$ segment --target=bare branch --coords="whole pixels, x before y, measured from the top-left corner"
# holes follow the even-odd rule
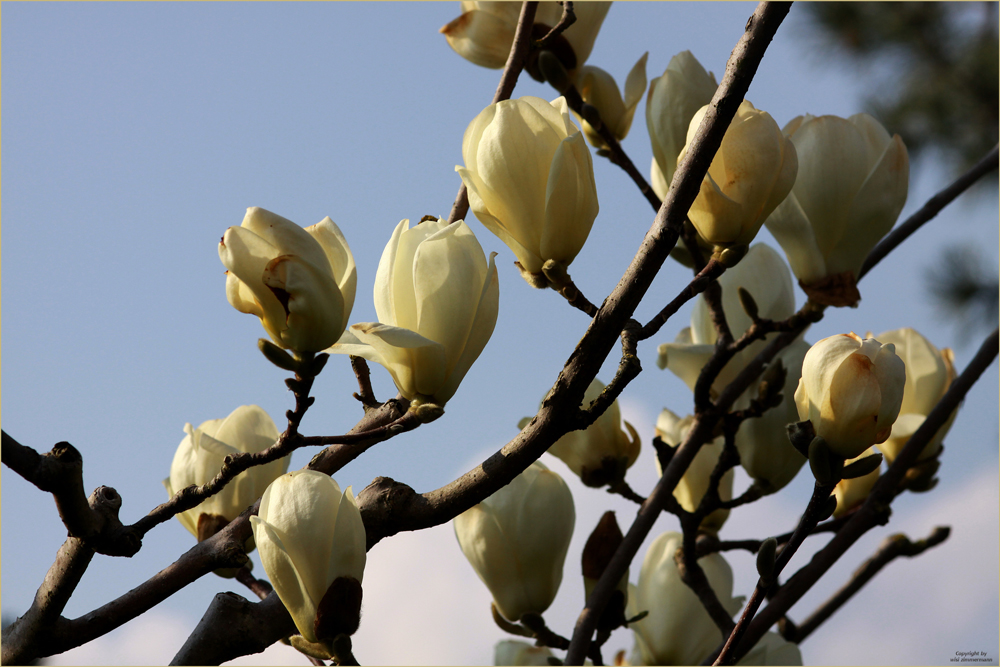
[[[789,3],[760,3],[747,25],[746,30],[730,56],[722,83],[716,92],[684,158],[678,166],[666,198],[658,212],[652,228],[643,241],[643,245],[616,289],[602,307],[613,311],[621,302],[630,314],[676,242],[685,217],[727,128],[746,92],[768,45],[789,9]],[[688,466],[702,443],[708,439],[714,426],[713,420],[696,417],[687,441],[677,450],[660,480],[639,512],[627,535],[590,596],[577,622],[565,664],[582,664],[598,619],[618,582],[673,491],[682,473]],[[591,331],[601,323],[601,312],[592,324]]]
[[[896,534],[885,538],[876,553],[859,567],[848,582],[803,622],[796,627],[793,637],[790,641],[799,644],[832,615],[855,594],[886,565],[901,556],[914,557],[943,542],[948,538],[951,530],[947,527],[937,527],[928,537],[915,543],[902,534]]]

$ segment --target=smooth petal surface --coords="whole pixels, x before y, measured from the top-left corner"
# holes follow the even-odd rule
[[[265,570],[279,597],[288,610],[301,634],[309,641],[315,642],[314,622],[317,608],[334,580],[340,577],[351,577],[361,582],[366,559],[364,526],[350,488],[343,494],[334,479],[316,471],[300,470],[280,476],[264,491],[257,516],[250,519]]]
[[[481,222],[511,248],[526,271],[538,274],[546,260],[555,260],[565,265],[572,261],[584,243],[598,211],[592,159],[583,136],[571,122],[565,100],[560,98],[551,103],[536,97],[523,97],[515,100],[505,100],[486,108],[470,123],[463,137],[463,159],[466,165],[455,167],[467,188],[471,208]]]
[[[484,501],[454,519],[456,536],[464,553],[482,581],[488,586],[499,610],[506,618],[515,621],[527,612],[542,613],[552,603],[562,578],[562,569],[575,521],[575,514],[571,493],[560,477],[536,461],[523,473]]]
[[[440,29],[454,51],[467,60],[479,66],[496,69],[504,67],[515,35],[517,16],[511,22],[508,17],[501,17],[487,11],[475,9],[464,13]]]

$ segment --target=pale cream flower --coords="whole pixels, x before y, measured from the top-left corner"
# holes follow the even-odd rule
[[[737,111],[705,176],[698,194],[687,215],[702,238],[716,245],[749,245],[766,219],[792,188],[796,177],[797,163],[795,146],[786,138],[770,115],[753,107],[749,101],[744,100]],[[694,115],[688,128],[687,143],[676,160],[681,162],[708,108],[706,105]]]
[[[239,311],[257,316],[274,343],[283,348],[301,352],[316,352],[336,342],[346,327],[354,301],[356,286],[356,270],[352,254],[342,233],[329,217],[305,229],[286,219],[259,207],[250,207],[240,227],[228,228],[219,247],[220,259],[227,269],[226,293],[230,304]]]
[[[462,550],[479,577],[489,589],[500,613],[509,620],[516,621],[525,613],[543,613],[554,599],[562,579],[564,562],[575,524],[575,511],[571,492],[559,475],[536,461],[509,484],[454,519],[455,533]]]
[[[170,496],[191,485],[200,486],[209,482],[220,472],[226,456],[259,452],[275,444],[280,435],[273,421],[261,407],[252,405],[238,407],[227,418],[204,421],[196,430],[189,422],[184,428],[186,435],[176,450],[171,466],[169,478],[163,482]],[[206,539],[234,519],[261,496],[269,484],[287,470],[290,459],[289,455],[265,464],[252,467],[239,474],[220,491],[206,499],[197,506],[176,515],[181,524],[199,540]]]
[[[366,531],[356,502],[350,487],[342,493],[338,484],[329,476],[313,470],[299,470],[281,476],[268,487],[261,500],[258,516],[251,516],[250,520],[263,566],[274,589],[291,616],[300,633],[311,643],[328,638],[316,635],[316,618],[322,602],[337,578],[353,579],[356,583],[358,614],[360,610],[360,589],[366,561]],[[347,610],[339,609],[340,614],[347,616]]]
[[[811,421],[817,435],[823,437],[831,451],[847,459],[855,458],[872,445],[885,442],[900,411],[906,376],[903,360],[896,355],[892,344],[883,345],[876,339],[862,339],[854,333],[833,336],[819,341],[812,346],[803,359],[802,376],[794,396],[800,419]]]
[[[492,255],[489,262],[470,228],[462,220],[451,224],[440,219],[422,222],[412,229],[406,219],[399,223],[384,251],[377,271],[374,292],[375,310],[380,322],[354,324],[329,352],[359,356],[384,366],[390,373],[401,394],[412,401],[442,405],[453,396],[462,380],[489,340],[497,321],[499,293],[497,272]]]
[[[523,97],[490,105],[474,119],[465,132],[462,151],[465,167],[455,166],[467,188],[470,206],[477,218],[512,250],[525,271],[538,275],[547,259],[567,267],[583,247],[599,209],[591,155],[584,137],[570,119],[565,100],[561,97],[551,103],[536,97]]]

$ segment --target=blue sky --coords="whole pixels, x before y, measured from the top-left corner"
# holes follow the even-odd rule
[[[399,219],[447,214],[457,190],[463,129],[491,99],[500,72],[477,67],[456,56],[436,30],[459,14],[458,3],[11,3],[3,6],[3,429],[43,452],[59,440],[70,440],[84,455],[85,487],[114,486],[124,498],[122,520],[133,522],[167,497],[161,485],[185,425],[225,416],[240,404],[260,404],[277,420],[292,404],[281,373],[255,350],[263,328],[228,305],[216,246],[223,232],[256,204],[306,226],[329,216],[343,229],[358,265],[358,294],[351,322],[374,321],[371,290],[380,253]],[[994,364],[967,399],[947,440],[940,485],[932,494],[901,496],[889,526],[866,537],[792,614],[802,619],[893,531],[921,538],[942,522],[954,526],[950,542],[915,560],[894,564],[802,647],[807,663],[944,664],[957,650],[985,650],[997,658],[997,370]],[[441,486],[475,465],[514,436],[519,418],[532,414],[588,323],[552,292],[532,290],[517,274],[511,253],[470,216],[470,225],[487,252],[499,252],[501,311],[493,338],[439,421],[373,449],[335,476],[358,491],[378,475],[390,476],[423,492]],[[487,662],[501,633],[488,617],[489,595],[463,560],[448,525],[423,534],[402,536],[373,548],[366,577],[365,621],[355,643],[362,662]],[[957,367],[964,368],[979,341],[961,346],[960,329],[931,306],[925,287],[925,270],[951,242],[973,242],[997,262],[996,192],[955,203],[864,279],[861,307],[832,312],[805,336],[811,342],[836,333],[914,327],[940,347],[955,347]],[[621,80],[647,49],[649,78],[660,75],[674,53],[687,49],[719,77],[754,4],[619,3],[612,7],[589,61]],[[794,6],[759,70],[747,98],[782,125],[798,114],[856,114],[872,83],[862,71],[811,44],[799,9]],[[594,156],[601,212],[571,272],[579,287],[597,304],[614,286],[652,221],[653,212],[622,171]],[[3,613],[23,613],[65,535],[50,497],[3,470]],[[211,575],[182,590],[149,616],[66,661],[168,662],[216,592],[239,588]],[[175,520],[154,530],[133,560],[96,557],[66,613],[76,617],[136,586],[192,545],[192,537]],[[688,306],[638,350],[645,369],[622,396],[622,411],[649,443],[658,410],[691,411],[690,392],[677,378],[655,367],[655,346],[688,324]],[[572,483],[579,521],[561,593],[548,617],[550,626],[567,635],[582,603],[578,553],[603,509],[617,509],[624,525],[633,508],[602,493],[581,487],[557,460],[544,459]],[[305,434],[334,435],[348,430],[361,415],[347,358],[333,357],[314,388],[317,401],[302,424]],[[731,517],[722,536],[761,536],[789,530],[809,495],[806,471],[785,491]],[[647,320],[689,280],[686,269],[668,262],[637,314]],[[914,164],[906,217],[949,180],[931,159]],[[645,173],[651,160],[642,102],[624,149]],[[641,494],[656,483],[649,446],[628,477]],[[752,557],[733,555],[738,595],[753,587]],[[124,654],[136,627],[160,627],[163,637]],[[375,393],[382,400],[396,394],[387,373],[373,366]],[[524,76],[514,95],[556,95]],[[627,632],[617,633],[608,649],[632,648]],[[677,529],[676,519],[664,515],[653,533]],[[291,461],[299,468],[316,452],[300,450]],[[618,361],[611,357],[599,377],[609,380]],[[428,623],[427,612],[438,609],[447,621]],[[295,655],[276,653],[267,659],[298,661]],[[406,637],[407,655],[391,652]]]

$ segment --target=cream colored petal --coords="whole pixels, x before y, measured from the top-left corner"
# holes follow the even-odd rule
[[[318,602],[311,599],[306,589],[306,585],[286,550],[281,539],[274,529],[258,517],[252,515],[250,519],[258,552],[271,583],[283,604],[288,611],[300,633],[311,642],[317,641],[314,629],[314,622]]]
[[[520,568],[511,544],[496,520],[493,511],[480,503],[456,517],[453,521],[456,537],[464,554],[480,578],[490,591],[501,614],[509,620],[515,621],[531,607],[523,587],[517,584]]]
[[[268,265],[273,259],[281,254],[275,246],[251,231],[241,227],[231,227],[226,231],[219,249],[220,258],[231,274],[241,281],[252,294],[261,311],[261,318],[275,342],[280,342],[277,325],[284,321],[284,309],[275,294],[263,283],[263,276]],[[247,299],[242,288],[240,288],[240,298],[245,303]]]
[[[693,391],[701,370],[714,353],[715,345],[686,345],[674,343],[668,343],[660,345],[659,350],[661,355],[665,354],[667,359],[667,369],[679,378]]]
[[[418,250],[426,240],[441,230],[445,226],[436,221],[426,221],[405,231],[400,235],[396,255],[391,287],[393,294],[394,326],[418,331],[420,324],[418,300],[415,293],[415,278],[414,265]]]
[[[332,540],[334,547],[329,567],[332,578],[344,576],[354,577],[361,584],[366,562],[366,530],[351,487],[347,487],[342,497]]]
[[[507,535],[517,546],[519,563],[521,568],[520,577],[528,594],[528,601],[532,611],[543,613],[553,601],[561,583],[564,563],[575,524],[575,511],[571,492],[559,475],[549,470],[541,470],[534,477],[525,493],[513,535]]]
[[[250,207],[247,211],[241,227],[254,233],[279,251],[273,255],[282,254],[294,255],[311,264],[320,272],[332,275],[332,269],[326,254],[316,239],[300,226],[289,220],[259,207]]]
[[[513,42],[517,22],[511,23],[487,11],[473,10],[464,13],[441,29],[451,47],[462,57],[479,66],[496,69],[504,66]]]
[[[252,290],[231,272],[226,271],[226,290],[227,300],[238,312],[254,315],[258,317],[263,317],[263,310],[258,303]]]
[[[729,198],[720,188],[709,172],[701,183],[698,195],[688,212],[688,217],[702,238],[711,243],[732,243],[741,236],[743,219],[745,214],[744,206],[739,202]]]
[[[478,171],[477,154],[477,148],[481,140],[483,132],[493,121],[497,108],[497,104],[492,104],[480,112],[467,127],[463,135],[462,154],[465,167],[474,173]]]
[[[806,283],[814,282],[827,275],[825,260],[818,246],[811,221],[800,205],[794,190],[777,206],[764,223],[782,248],[796,277]]]
[[[377,316],[380,322],[393,326],[399,326],[396,315],[394,289],[394,275],[396,270],[398,249],[401,236],[409,227],[409,220],[405,219],[397,224],[389,241],[384,249],[377,269],[374,287],[374,303]],[[408,269],[413,263],[402,262]],[[415,327],[415,318],[413,323]]]
[[[811,222],[818,247],[827,256],[842,240],[849,224],[850,209],[870,169],[870,164],[867,160],[865,138],[850,121],[834,116],[821,116],[801,125],[795,133],[793,139],[799,159],[799,169],[793,192],[807,218]]]
[[[346,239],[340,229],[329,217],[325,217],[322,221],[305,229],[320,245],[324,251],[332,270],[334,279],[342,295],[344,303],[344,320],[348,319],[355,300],[357,281],[357,274],[354,259]]]
[[[591,155],[582,134],[578,133],[563,141],[555,151],[548,176],[545,198],[545,225],[541,231],[539,254],[544,260],[552,259],[569,265],[582,248],[588,236],[599,209]]]
[[[861,187],[848,214],[848,227],[844,236],[844,243],[837,247],[828,257],[828,265],[831,272],[853,271],[856,275],[869,251],[893,226],[906,201],[909,178],[909,161],[905,146],[897,134],[892,140],[882,156]]]
[[[483,198],[480,194],[480,188],[486,188],[476,174],[460,167],[455,167],[466,186],[471,209],[482,224],[502,241],[513,253],[524,269],[532,273],[540,273],[544,262],[535,251],[528,249],[509,233],[503,223],[490,213]]]
[[[650,175],[650,184],[655,194],[662,200],[665,198],[670,184],[666,179],[655,157],[652,160]]]
[[[433,395],[443,386],[445,379],[446,355],[443,346],[410,330],[376,323],[363,323],[352,325],[352,332],[363,343],[372,347],[379,356],[401,393],[407,398],[411,400],[420,394]]]
[[[487,344],[494,330],[498,315],[499,301],[498,275],[494,259],[497,253],[491,253],[483,287],[468,336],[461,352],[444,382],[433,396],[442,404],[451,398],[457,390],[459,384]]]
[[[647,85],[646,66],[648,58],[648,51],[640,57],[627,76],[624,91],[624,102],[628,116],[628,125],[630,125],[632,116],[639,102],[645,93]]]
[[[282,305],[285,315],[279,319],[268,312],[268,323],[279,331],[280,343],[293,350],[311,352],[317,352],[335,343],[346,327],[344,300],[331,274],[320,271],[313,265],[297,256],[283,255],[272,260],[265,269],[263,283],[285,301]]]
[[[823,437],[832,451],[846,458],[853,458],[875,443],[880,429],[878,422],[882,397],[874,365],[865,355],[857,353],[848,356],[834,374],[826,395],[822,401],[820,423],[813,423],[817,433]]]
[[[898,416],[903,398],[906,382],[906,372],[903,360],[895,353],[893,345],[889,344],[881,347],[874,361],[874,372],[880,387],[881,399],[878,415],[878,426],[881,434],[878,442],[884,441],[888,433],[881,433],[889,429]]]

